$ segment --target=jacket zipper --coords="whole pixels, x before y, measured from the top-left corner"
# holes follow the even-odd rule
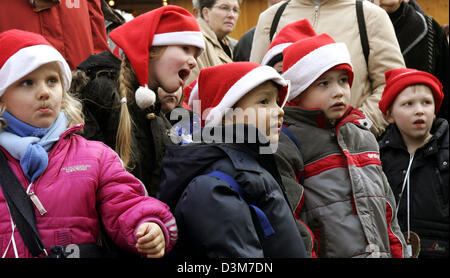
[[[316,4],[315,7],[315,13],[313,23],[314,30],[315,28],[316,30],[318,18],[319,7],[320,6]]]
[[[26,191],[26,192],[30,199],[38,210],[42,217],[47,212],[46,210],[37,196],[34,191],[34,190],[30,189],[32,188],[34,184],[32,183],[30,183],[27,188]]]

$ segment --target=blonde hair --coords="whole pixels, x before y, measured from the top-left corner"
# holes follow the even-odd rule
[[[133,160],[134,154],[132,146],[132,128],[134,124],[130,115],[128,106],[134,104],[135,100],[134,96],[136,84],[138,84],[137,78],[129,60],[125,55],[123,55],[119,77],[119,99],[126,98],[127,102],[122,102],[120,108],[119,122],[116,137],[116,145],[115,150],[121,159],[126,169],[131,170],[133,166],[129,163]],[[162,55],[167,46],[155,46],[150,48],[149,52],[150,60],[156,59]]]
[[[0,102],[0,132],[5,128],[6,128],[7,124],[6,120],[3,118],[1,116],[4,112],[6,109],[6,105],[4,103]]]

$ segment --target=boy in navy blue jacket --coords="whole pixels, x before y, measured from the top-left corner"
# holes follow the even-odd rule
[[[247,62],[222,65],[202,70],[197,83],[190,96],[189,105],[196,107],[196,100],[201,101],[202,126],[201,135],[202,143],[168,147],[162,165],[162,180],[159,198],[167,202],[175,215],[179,231],[179,239],[173,254],[178,257],[241,258],[305,257],[305,248],[281,184],[281,179],[272,153],[277,144],[283,118],[282,107],[288,94],[288,84],[273,68]],[[198,137],[194,134],[194,141]]]

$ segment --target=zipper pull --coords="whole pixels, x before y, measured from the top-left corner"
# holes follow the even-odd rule
[[[29,192],[28,194],[31,200],[38,210],[41,215],[42,216],[47,213],[46,209],[44,207],[37,196],[34,192]]]
[[[318,16],[319,6],[317,3],[315,6],[315,13],[313,22],[313,26],[314,28],[317,27]]]

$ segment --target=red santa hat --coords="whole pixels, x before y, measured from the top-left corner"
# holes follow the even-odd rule
[[[320,34],[311,36],[297,41],[283,50],[283,77],[291,82],[291,92],[288,101],[290,101],[296,97],[306,89],[325,72],[331,69],[341,69],[347,71],[349,84],[352,85],[353,77],[353,73],[349,51],[344,43],[336,43],[328,34]]]
[[[256,87],[267,81],[271,80],[281,87],[279,93],[280,98],[279,102],[281,107],[283,107],[289,94],[289,82],[282,78],[275,69],[271,67],[249,62],[235,62],[202,69],[195,85],[190,95],[188,104],[192,109],[195,100],[201,100],[201,112],[202,126],[213,126],[220,125],[223,117],[228,109],[233,107],[242,97]],[[206,109],[210,109],[205,116],[204,113]]]
[[[14,83],[43,65],[51,62],[55,62],[59,65],[63,88],[66,92],[70,87],[72,77],[70,68],[61,54],[42,36],[38,34],[21,30],[11,29],[0,34],[0,96],[2,96],[7,88]]]
[[[189,12],[179,6],[167,5],[141,15],[113,30],[109,35],[116,45],[122,49],[132,66],[137,77],[140,86],[135,93],[136,104],[142,109],[149,107],[155,102],[156,96],[154,92],[148,88],[149,81],[148,77],[149,49],[153,46],[184,45],[189,45],[197,47],[202,51],[205,49],[204,39],[196,20]]]
[[[383,92],[382,97],[379,103],[379,108],[384,115],[388,109],[392,104],[397,96],[407,87],[409,86],[422,84],[428,86],[431,90],[433,94],[435,103],[435,114],[437,114],[441,106],[443,99],[444,95],[443,91],[443,87],[440,81],[434,76],[432,74],[414,69],[404,68],[398,69],[392,69],[385,72],[386,85]]]
[[[263,65],[268,65],[272,58],[279,54],[283,52],[284,49],[298,40],[306,37],[310,37],[316,35],[314,30],[310,23],[307,19],[303,19],[289,24],[282,28],[276,36],[270,45],[261,63]]]
[[[197,79],[195,79],[187,86],[183,88],[183,99],[184,97],[183,105],[185,108],[191,110],[191,109],[188,104],[189,99],[192,91],[195,86],[197,83]]]

